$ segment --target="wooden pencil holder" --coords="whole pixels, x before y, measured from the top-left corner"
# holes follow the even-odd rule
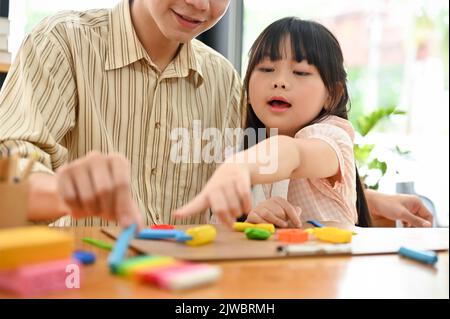
[[[14,183],[5,183],[1,182],[0,185],[0,228],[17,227],[24,226],[28,224],[27,218],[28,204],[28,182]]]

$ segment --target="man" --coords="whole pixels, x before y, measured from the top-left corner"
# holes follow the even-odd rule
[[[203,128],[218,128],[222,133],[227,128],[239,127],[241,118],[240,101],[241,82],[237,73],[226,59],[194,38],[217,23],[227,10],[230,0],[125,0],[110,10],[94,10],[77,13],[62,13],[46,19],[25,39],[0,94],[0,149],[20,153],[22,168],[34,152],[39,157],[30,179],[30,202],[29,219],[34,220],[53,220],[68,215],[58,220],[55,225],[108,225],[107,219],[127,226],[134,222],[140,224],[176,223],[170,212],[184,204],[200,192],[216,166],[206,163],[181,163],[170,160],[171,144],[171,132],[177,128],[188,128],[192,138],[193,120],[200,120]],[[182,223],[202,223],[207,221],[205,214],[195,218],[186,218]]]
[[[214,169],[213,165],[205,164],[172,163],[169,159],[171,130],[180,127],[191,127],[193,120],[201,120],[204,126],[222,128],[238,126],[241,83],[238,74],[227,60],[194,38],[214,25],[224,15],[230,0],[199,1],[195,0],[125,0],[111,10],[93,10],[83,13],[63,13],[46,19],[26,38],[13,65],[0,98],[0,145],[26,157],[38,151],[39,162],[31,179],[31,218],[57,218],[69,211],[74,218],[88,217],[81,222],[66,218],[57,225],[105,225],[95,216],[110,220],[117,219],[124,226],[136,221],[147,224],[173,222],[169,212],[196,194],[198,187],[204,184]],[[53,215],[48,214],[49,207],[38,207],[44,196],[52,196],[58,188],[63,200]],[[204,222],[202,218],[184,221],[191,223]],[[56,170],[57,175],[49,175]]]

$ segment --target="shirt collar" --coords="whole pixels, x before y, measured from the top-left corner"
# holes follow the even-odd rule
[[[109,18],[109,22],[110,30],[108,36],[108,43],[107,56],[105,65],[105,69],[108,70],[116,69],[124,67],[146,57],[147,53],[140,42],[136,34],[132,23],[130,11],[130,5],[129,0],[124,0],[116,6],[110,11]]]
[[[177,55],[174,59],[168,66],[164,72],[165,77],[186,77],[190,75],[191,71],[195,73],[194,76],[196,80],[197,85],[203,84],[203,74],[202,70],[201,65],[195,51],[192,41],[189,42],[182,45]]]
[[[105,70],[110,70],[122,68],[142,59],[146,59],[151,64],[153,64],[144,48],[138,38],[132,23],[130,9],[130,0],[124,0],[110,11],[109,18],[109,22],[110,30],[108,36],[108,44],[107,56],[105,66]],[[182,45],[177,55],[164,71],[165,77],[185,77],[189,76],[191,70],[197,74],[196,79],[197,86],[203,82],[203,75],[201,66],[192,43],[194,41],[190,41]]]

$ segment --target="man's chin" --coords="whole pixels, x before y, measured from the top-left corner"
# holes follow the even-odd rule
[[[186,33],[179,31],[178,32],[174,32],[169,35],[166,35],[166,37],[169,41],[173,41],[179,43],[187,43],[198,36],[201,33],[196,33],[194,34],[190,33]]]

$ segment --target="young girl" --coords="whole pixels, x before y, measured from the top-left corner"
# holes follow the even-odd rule
[[[201,193],[174,214],[179,217],[197,214],[210,207],[223,223],[230,225],[243,213],[248,214],[247,220],[251,222],[272,222],[281,227],[295,226],[300,227],[302,222],[312,219],[367,226],[370,222],[367,207],[355,165],[353,150],[354,131],[347,117],[348,94],[342,51],[336,38],[323,26],[317,23],[296,18],[283,18],[267,27],[252,46],[248,68],[244,82],[247,99],[246,128],[278,129],[278,135],[263,136],[264,140],[256,145],[245,145],[245,150],[229,158],[218,168]],[[265,184],[267,200],[259,204],[252,211],[250,187],[258,184]],[[277,197],[271,197],[269,184],[289,178],[287,200]],[[270,153],[269,162],[257,157],[273,145],[277,145],[277,152]],[[270,172],[262,168],[268,166],[277,168]]]

